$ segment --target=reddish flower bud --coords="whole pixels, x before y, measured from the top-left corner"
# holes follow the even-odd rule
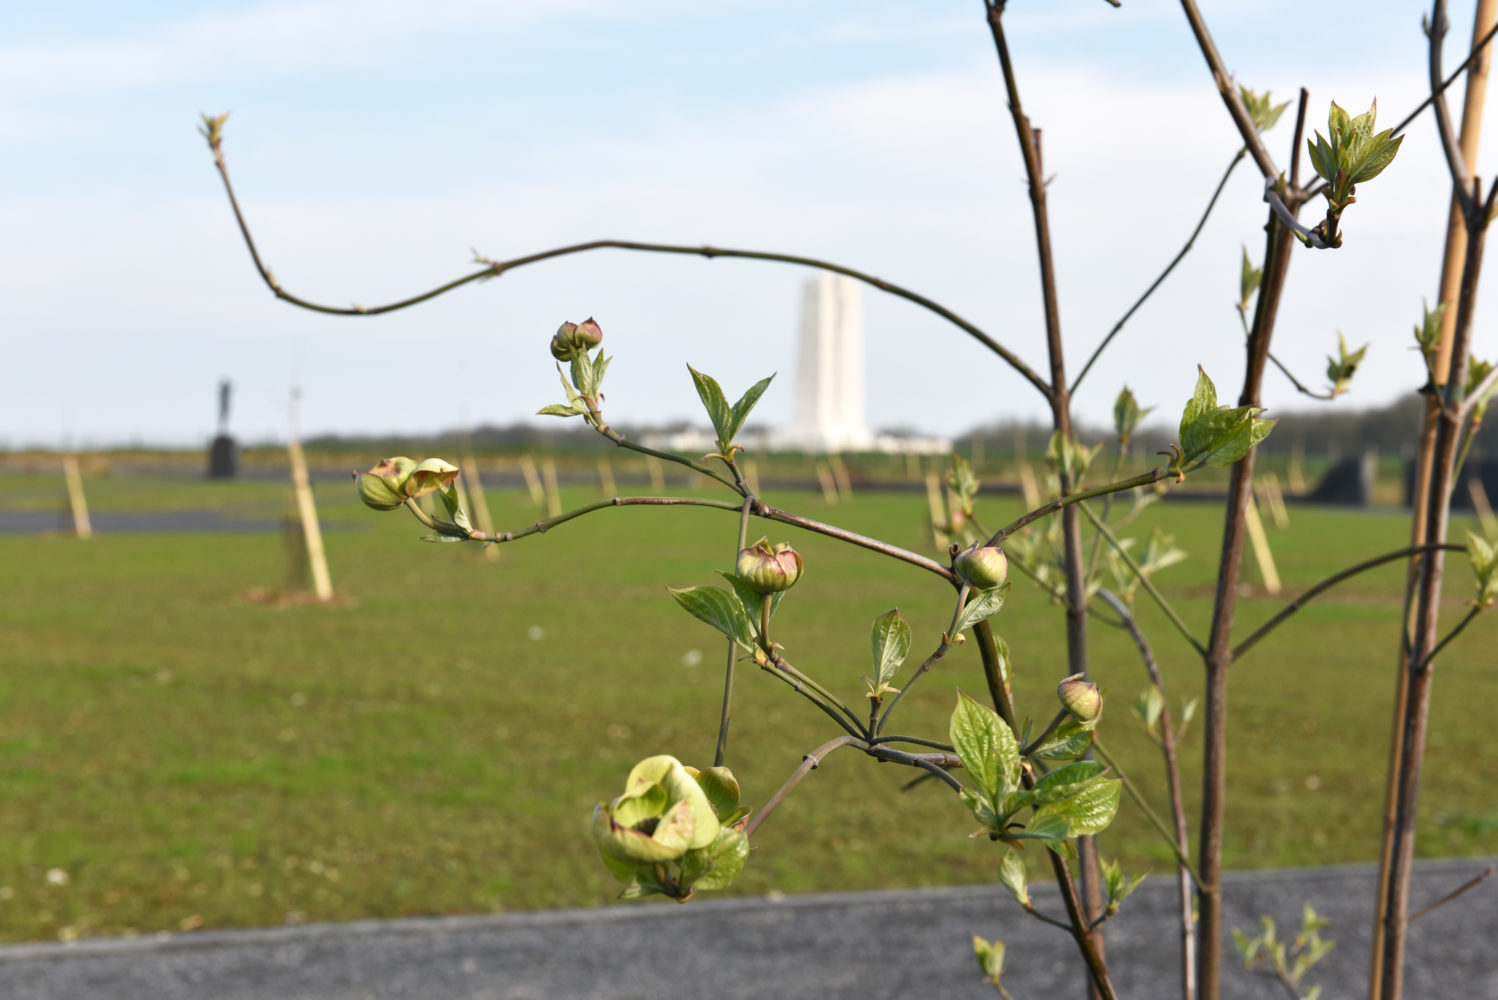
[[[1062,680],[1058,686],[1057,693],[1064,708],[1080,721],[1086,723],[1094,722],[1099,718],[1103,705],[1102,697],[1096,684],[1083,680],[1081,673]]]
[[[980,590],[989,590],[1001,586],[1007,581],[1008,569],[1007,558],[1001,548],[993,546],[980,546],[976,543],[958,554],[954,563],[955,570],[974,587]]]
[[[736,564],[735,573],[755,593],[766,595],[784,591],[796,583],[803,571],[803,561],[799,554],[785,542],[771,548],[766,539],[762,538],[753,545],[740,551]]]

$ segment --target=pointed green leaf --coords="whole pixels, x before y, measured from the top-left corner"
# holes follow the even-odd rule
[[[1391,164],[1399,150],[1403,137],[1392,138],[1390,129],[1368,140],[1367,147],[1360,158],[1353,164],[1350,173],[1351,183],[1356,184],[1368,181],[1376,177]]]
[[[709,890],[726,888],[734,882],[742,871],[748,856],[750,847],[748,839],[741,830],[724,827],[720,829],[715,841],[708,847],[688,852],[682,859],[681,883],[683,887]]]
[[[569,417],[584,414],[586,411],[582,408],[560,404],[549,404],[537,411],[537,415],[549,415],[561,417]]]
[[[1023,860],[1018,851],[1011,850],[1006,852],[1000,863],[999,878],[1000,882],[1022,906],[1030,906],[1031,902],[1027,886],[1027,876]]]
[[[698,394],[714,427],[720,445],[725,447],[732,444],[732,434],[730,430],[733,419],[732,411],[720,386],[715,379],[688,366]]]
[[[446,514],[446,522],[464,533],[473,531],[469,517],[460,504],[454,480],[436,491]]]
[[[578,392],[582,396],[596,400],[598,393],[594,378],[594,368],[592,363],[585,352],[577,351],[571,358],[569,365],[572,381]]]
[[[1066,820],[1072,837],[1100,832],[1110,824],[1117,810],[1122,784],[1118,779],[1098,778],[1070,798],[1042,806],[1037,812],[1037,816],[1061,816]]]
[[[726,591],[712,587],[692,587],[680,589],[668,588],[669,592],[678,603],[691,614],[724,634],[747,652],[752,652],[754,645],[754,629],[747,611],[736,596]]]
[[[754,634],[758,635],[758,612],[764,596],[755,591],[740,577],[731,573],[719,571],[719,575],[730,583],[735,593],[747,611],[754,627]],[[770,616],[772,620],[787,591],[779,591],[770,595]]]
[[[1182,468],[1188,471],[1203,465],[1228,465],[1239,460],[1271,431],[1275,422],[1256,417],[1262,410],[1253,406],[1218,407],[1215,387],[1201,367],[1193,396],[1184,409],[1179,430],[1181,448],[1183,453]]]
[[[968,601],[959,615],[953,630],[954,635],[992,616],[1002,609],[1012,584],[1007,581],[1002,585],[996,588],[970,594]]]
[[[871,633],[871,643],[876,687],[881,687],[892,682],[908,654],[912,639],[912,629],[895,608],[874,621]]]
[[[1085,753],[1090,746],[1092,738],[1091,725],[1082,723],[1073,717],[1069,717],[1052,731],[1051,735],[1029,754],[1030,758],[1048,761],[1073,760]]]
[[[1001,940],[996,940],[991,943],[974,934],[973,939],[975,955],[987,980],[998,987],[1005,956],[1005,943]]]
[[[992,801],[997,801],[1003,792],[1019,782],[1019,749],[1013,733],[992,709],[976,701],[959,690],[957,704],[950,722],[950,739],[964,767],[982,792]]]
[[[731,408],[728,429],[728,435],[725,444],[731,444],[736,437],[756,403],[766,390],[775,376],[774,373],[751,386]]]

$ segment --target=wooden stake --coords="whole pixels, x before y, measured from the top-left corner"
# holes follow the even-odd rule
[[[1304,460],[1303,447],[1300,441],[1296,440],[1292,446],[1287,471],[1287,481],[1293,493],[1301,495],[1307,492],[1303,468]]]
[[[620,495],[609,459],[605,456],[598,456],[597,465],[601,491],[605,498],[611,498]]]
[[[945,545],[945,529],[948,523],[948,517],[945,507],[940,479],[935,472],[928,471],[925,476],[925,485],[928,503],[932,541],[934,547],[941,548]]]
[[[557,478],[557,471],[554,459],[549,456],[543,460],[542,473],[545,489],[545,502],[548,517],[556,517],[562,513],[562,509]]]
[[[1247,530],[1266,591],[1271,595],[1280,593],[1282,587],[1258,510],[1251,493],[1245,507],[1245,521]]]
[[[834,453],[830,456],[830,466],[840,501],[848,501],[852,499],[853,492],[849,474],[840,454]]]
[[[1498,522],[1481,479],[1475,475],[1470,475],[1468,479],[1468,488],[1474,509],[1478,516],[1484,535],[1489,539],[1498,538]]]
[[[319,601],[328,602],[334,597],[330,575],[304,454],[297,435],[295,417],[295,402],[293,402],[292,428],[288,441],[288,453],[290,457],[292,485],[306,542],[308,561],[313,581],[315,595]]]
[[[647,456],[646,463],[650,478],[652,492],[657,495],[664,493],[665,487],[664,462],[653,456]]]
[[[746,459],[743,465],[743,474],[746,482],[751,492],[758,496],[760,492],[760,485],[758,465],[757,461],[752,459]]]
[[[476,460],[470,451],[464,457],[461,463],[461,473],[456,482],[461,484],[466,480],[466,491],[469,503],[465,502],[465,509],[469,510],[477,527],[482,531],[490,533],[494,532],[494,524],[480,477]],[[485,544],[480,546],[480,550],[488,561],[498,561],[501,557],[501,547],[496,544]]]
[[[93,532],[82,482],[81,472],[76,455],[70,451],[62,456],[63,470],[76,537],[83,539],[92,538]]]
[[[815,471],[821,487],[824,501],[829,504],[836,504],[838,500],[838,493],[836,485],[831,473],[826,463],[819,461],[815,463]]]
[[[1034,510],[1040,507],[1042,503],[1039,487],[1033,472],[1028,462],[1021,460],[1018,465],[1018,475],[1024,501],[1027,510]]]
[[[534,459],[528,453],[521,455],[519,460],[520,468],[528,490],[530,501],[533,506],[542,506],[545,502],[546,496]]]

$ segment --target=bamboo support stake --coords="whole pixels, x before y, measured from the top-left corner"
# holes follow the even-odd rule
[[[839,496],[839,500],[845,502],[852,499],[853,491],[850,477],[845,464],[840,454],[834,452],[829,459],[833,477]]]
[[[1498,519],[1495,515],[1486,491],[1480,479],[1474,475],[1468,478],[1468,490],[1475,511],[1479,519],[1483,533],[1489,539],[1498,538]]]
[[[561,515],[563,509],[560,498],[557,476],[557,471],[554,459],[549,456],[542,461],[542,476],[544,483],[544,497],[548,517],[556,517]]]
[[[610,461],[606,456],[600,456],[597,463],[600,486],[604,497],[611,497],[618,496],[619,492]]]
[[[1292,446],[1287,472],[1287,481],[1293,493],[1297,495],[1304,494],[1307,490],[1304,475],[1304,450],[1300,441],[1296,440]]]
[[[471,512],[475,524],[482,532],[493,533],[495,529],[491,513],[480,477],[477,462],[470,452],[465,456],[461,464],[461,474],[455,482],[467,481],[466,492],[471,505],[465,503],[465,508]],[[480,546],[485,559],[492,562],[501,559],[501,547],[494,544]]]
[[[815,463],[815,470],[821,489],[824,501],[829,504],[836,504],[839,498],[836,484],[826,463],[819,461]]]
[[[81,470],[75,453],[67,452],[61,457],[72,518],[76,537],[83,539],[93,538],[93,532],[82,481]]]
[[[333,598],[333,592],[327,560],[304,454],[293,423],[293,429],[288,440],[288,452],[290,460],[293,489],[306,543],[308,562],[312,577],[315,595],[319,601],[327,602]]]
[[[646,463],[650,479],[652,493],[659,495],[665,491],[664,463],[659,459],[653,456],[647,456]]]
[[[760,482],[758,462],[752,459],[746,459],[743,465],[743,473],[745,481],[751,492],[757,496],[760,494]]]
[[[1026,509],[1035,510],[1043,504],[1038,483],[1030,466],[1027,461],[1021,461],[1018,466],[1019,481]]]
[[[1282,588],[1257,505],[1251,493],[1247,499],[1245,515],[1247,531],[1264,584],[1266,592],[1272,595],[1280,593]]]
[[[526,484],[531,504],[535,506],[541,506],[545,503],[546,495],[538,473],[537,466],[531,455],[527,454],[522,454],[519,459],[520,469]]]
[[[948,520],[939,477],[933,472],[927,472],[925,476],[925,486],[928,503],[933,547],[940,549],[945,545],[944,538]]]
[[[1383,818],[1378,885],[1370,957],[1369,1000],[1385,1000],[1382,981],[1387,947],[1386,915],[1393,862],[1403,724],[1409,697],[1409,662],[1402,642],[1398,665]],[[1467,252],[1468,233],[1453,188],[1438,302],[1447,304],[1433,368],[1434,381],[1444,384],[1449,374],[1457,311],[1456,305]],[[1411,539],[1415,545],[1426,539],[1429,513],[1423,500],[1429,495],[1440,408],[1439,394],[1427,395],[1412,495]],[[1491,49],[1486,49],[1468,67],[1458,145],[1469,175],[1475,172],[1491,57]],[[1474,11],[1473,42],[1481,38],[1498,21],[1498,0],[1478,0]],[[1418,562],[1412,559],[1406,585],[1413,588]],[[1412,632],[1416,607],[1412,600],[1406,624]]]

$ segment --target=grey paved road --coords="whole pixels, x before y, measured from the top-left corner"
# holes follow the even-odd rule
[[[858,998],[993,997],[977,973],[970,946],[972,932],[1006,939],[1010,956],[1004,984],[1020,1000],[1086,996],[1066,936],[1020,913],[1000,889],[949,889],[621,906],[603,909],[391,921],[0,948],[0,999],[17,1000],[503,1000],[530,998]],[[1366,984],[1372,868],[1345,868],[1230,874],[1225,887],[1229,926],[1256,927],[1259,913],[1272,914],[1286,930],[1298,927],[1302,900],[1334,920],[1328,933],[1339,944],[1308,981],[1324,984],[1323,1000],[1362,997]],[[1498,997],[1498,885],[1497,877],[1414,923],[1406,997],[1493,1000]],[[1171,878],[1147,880],[1109,925],[1108,953],[1121,996],[1144,1000],[1175,996],[1178,953],[1170,926]],[[1486,861],[1430,862],[1416,868],[1416,909],[1482,870]],[[1277,985],[1243,972],[1234,959],[1224,984],[1226,997],[1283,998]],[[1038,906],[1056,912],[1054,893],[1036,892]]]

